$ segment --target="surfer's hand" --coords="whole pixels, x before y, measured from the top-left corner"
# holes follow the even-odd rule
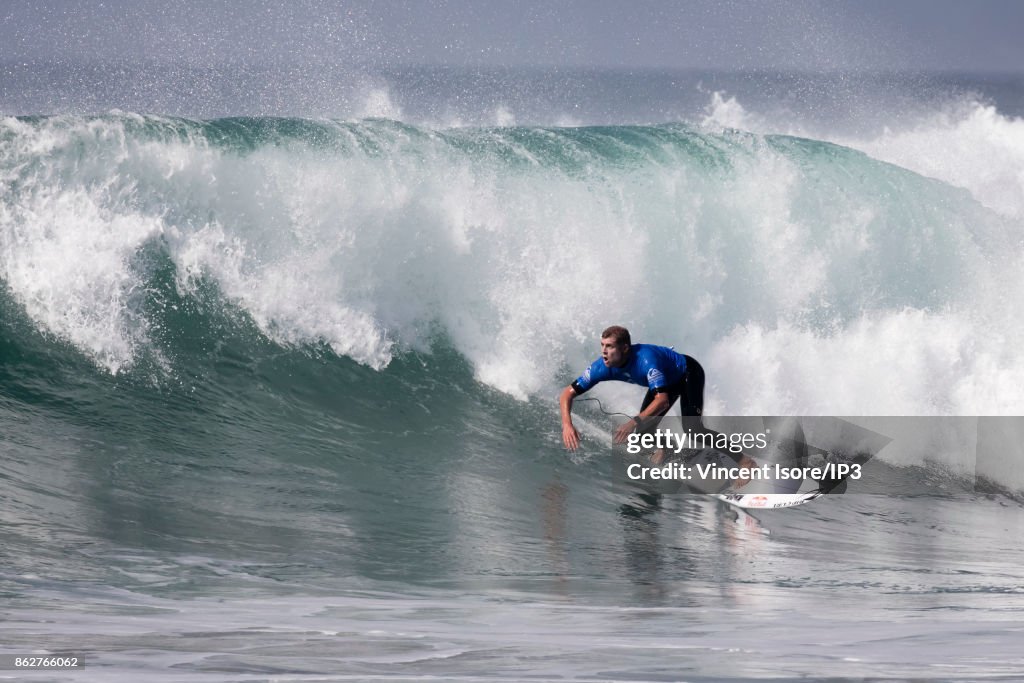
[[[579,447],[580,439],[579,433],[572,424],[563,424],[562,431],[563,441],[567,450],[574,451]]]
[[[630,434],[634,431],[636,424],[634,421],[629,421],[620,426],[613,435],[613,442],[617,444],[624,443]]]

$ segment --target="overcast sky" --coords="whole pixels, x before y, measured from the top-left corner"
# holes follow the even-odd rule
[[[278,61],[348,60],[388,67],[411,64],[447,64],[465,66],[521,65],[749,69],[763,68],[823,71],[858,69],[1024,72],[1024,0],[859,0],[855,2],[798,0],[767,2],[724,0],[663,1],[575,0],[564,1],[452,0],[325,2],[252,1],[176,3],[146,0],[91,2],[0,0],[0,60],[141,58],[145,57],[208,63],[237,59],[252,63]]]

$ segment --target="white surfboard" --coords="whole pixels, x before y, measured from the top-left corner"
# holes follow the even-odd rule
[[[730,505],[745,509],[768,509],[792,507],[802,505],[824,495],[818,490],[805,493],[752,493],[748,494],[734,493],[712,494],[718,499]]]

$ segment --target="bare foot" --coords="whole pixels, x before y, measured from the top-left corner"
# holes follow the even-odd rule
[[[758,467],[757,462],[745,455],[744,454],[738,464],[738,468],[744,468],[751,470]],[[735,490],[744,486],[750,481],[750,478],[739,477],[734,480],[732,488]]]

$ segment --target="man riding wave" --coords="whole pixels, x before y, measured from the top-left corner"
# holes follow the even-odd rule
[[[572,422],[571,409],[574,398],[586,392],[599,382],[610,380],[624,381],[649,387],[638,415],[618,429],[614,436],[614,443],[623,443],[630,433],[646,419],[664,416],[676,401],[682,398],[681,411],[683,416],[700,417],[703,411],[704,370],[697,361],[668,347],[645,344],[632,345],[628,330],[620,326],[611,326],[601,334],[601,357],[596,360],[574,381],[562,391],[560,398],[563,442],[570,451],[578,449],[580,437]]]
[[[669,347],[646,344],[632,345],[629,330],[620,326],[611,326],[601,333],[601,357],[597,359],[575,380],[560,393],[560,405],[563,441],[567,449],[575,451],[580,445],[580,435],[572,423],[571,412],[574,399],[600,382],[609,380],[622,381],[649,387],[638,414],[617,429],[613,437],[614,443],[624,443],[631,433],[666,415],[676,401],[680,401],[681,416],[690,417],[698,430],[704,430],[700,419],[703,413],[704,370],[696,360]],[[756,467],[756,463],[744,454],[737,463],[742,467]],[[658,465],[663,458],[664,452],[659,450],[651,459]]]

